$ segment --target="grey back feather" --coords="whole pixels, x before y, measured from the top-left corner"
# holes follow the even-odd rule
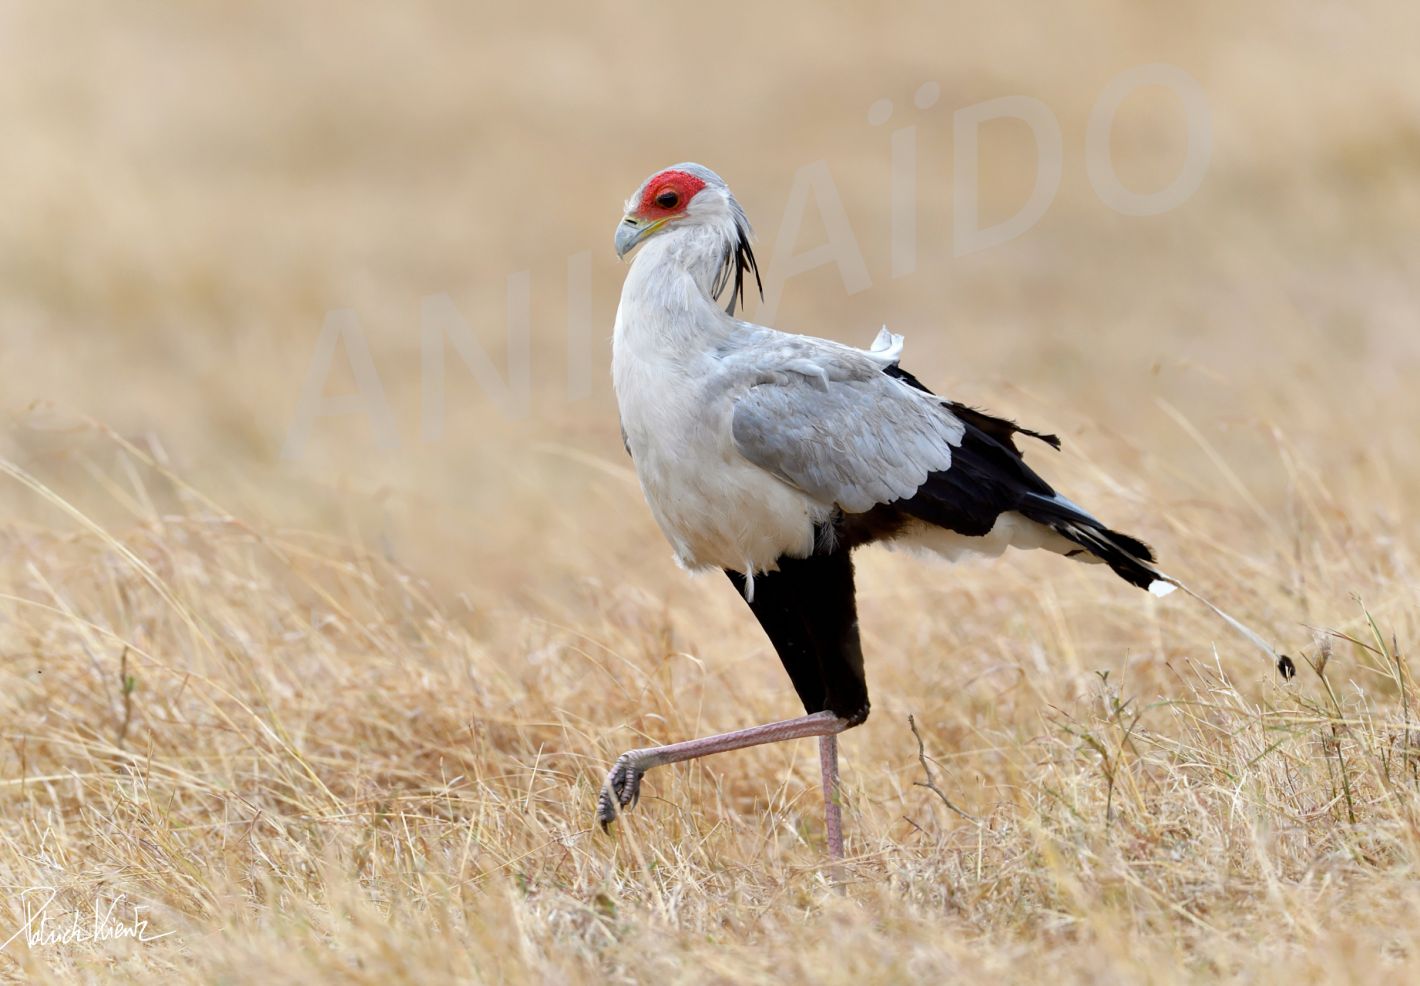
[[[932,473],[950,468],[953,448],[961,443],[965,427],[938,398],[910,388],[882,372],[882,365],[871,354],[841,346],[800,337],[783,337],[786,351],[765,363],[781,368],[752,387],[733,403],[732,434],[735,447],[746,459],[823,503],[835,505],[847,513],[863,513],[876,505],[910,497]]]

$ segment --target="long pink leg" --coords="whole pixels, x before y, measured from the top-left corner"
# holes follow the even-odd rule
[[[633,750],[620,756],[609,774],[599,797],[597,817],[604,830],[614,821],[620,809],[633,806],[638,798],[641,780],[647,769],[737,749],[807,737],[820,737],[820,755],[826,810],[827,835],[830,852],[835,860],[843,859],[841,811],[838,794],[837,747],[836,735],[851,726],[851,722],[828,710],[793,719],[663,746]]]
[[[836,862],[843,860],[844,852],[838,768],[837,739],[836,733],[820,737],[820,760],[825,806],[826,837],[831,858]]]

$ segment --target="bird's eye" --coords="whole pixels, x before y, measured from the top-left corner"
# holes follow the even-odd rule
[[[679,195],[674,189],[665,189],[658,194],[655,200],[658,206],[668,209],[676,208],[680,200]]]

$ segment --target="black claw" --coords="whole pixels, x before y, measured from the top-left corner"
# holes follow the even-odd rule
[[[598,799],[597,818],[603,832],[607,832],[621,809],[634,807],[639,799],[639,784],[644,772],[629,764],[624,756],[618,759],[601,791]]]
[[[612,823],[616,820],[618,813],[616,805],[619,793],[614,779],[610,777],[599,795],[597,813],[598,821],[603,832],[608,832]]]

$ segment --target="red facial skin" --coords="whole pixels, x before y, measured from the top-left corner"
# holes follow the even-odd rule
[[[690,201],[705,185],[704,181],[686,172],[670,169],[658,174],[646,184],[635,215],[647,222],[668,219],[683,212]],[[674,191],[677,195],[677,204],[668,208],[659,204],[656,199],[668,191]]]

